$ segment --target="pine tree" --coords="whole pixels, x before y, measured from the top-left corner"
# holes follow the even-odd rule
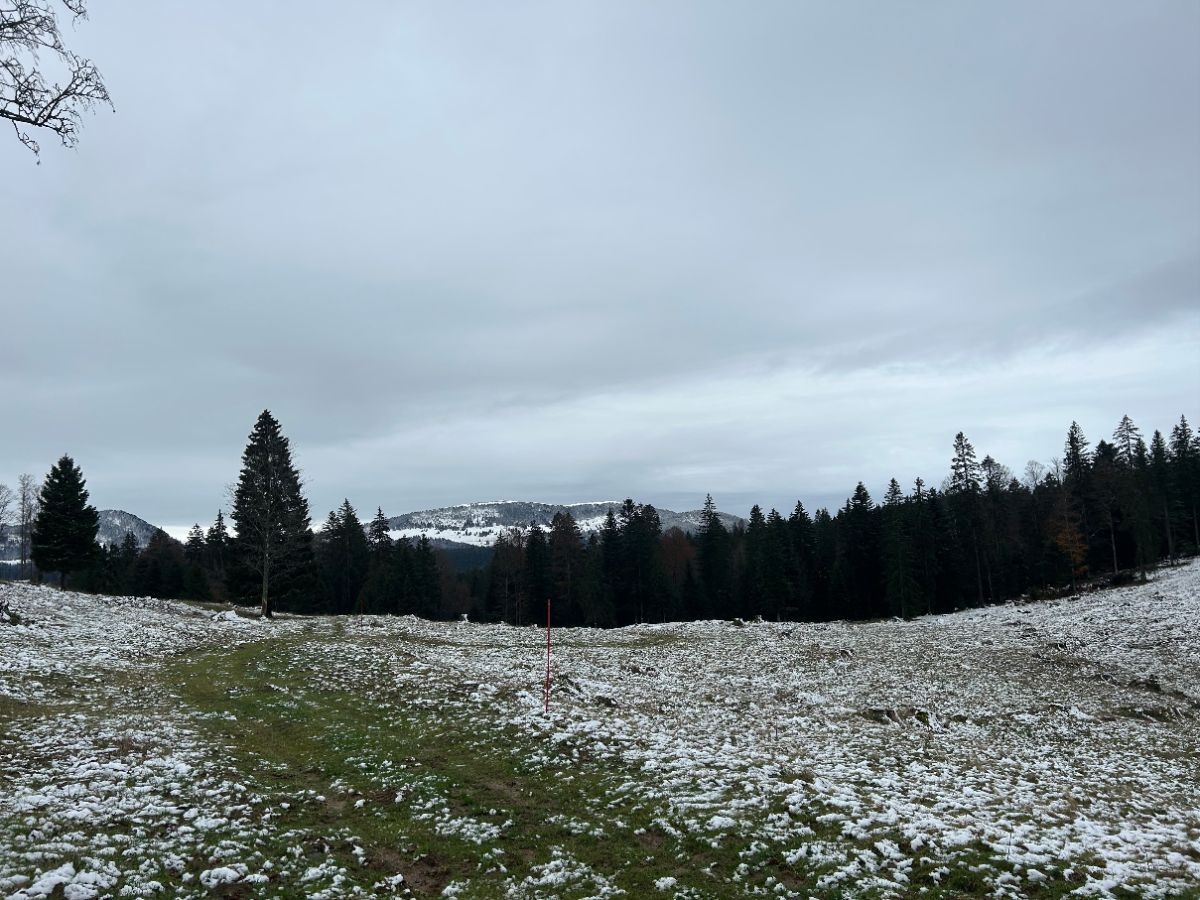
[[[263,617],[272,616],[273,597],[303,593],[311,573],[311,536],[308,504],[302,493],[299,472],[293,464],[289,441],[282,433],[278,423],[268,410],[263,410],[255,424],[242,457],[242,467],[234,494],[231,516],[237,532],[234,544],[240,562],[257,576],[260,606]]]
[[[68,575],[84,568],[96,558],[98,551],[96,540],[98,516],[94,507],[88,505],[89,494],[81,471],[69,456],[64,455],[50,470],[41,489],[37,514],[33,524],[31,540],[31,557],[35,566],[43,572],[59,572],[60,588],[64,588]]]

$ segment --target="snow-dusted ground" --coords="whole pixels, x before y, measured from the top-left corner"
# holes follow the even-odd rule
[[[466,711],[484,728],[516,727],[529,736],[536,763],[561,771],[576,757],[609,757],[630,776],[616,791],[658,808],[657,827],[744,848],[745,871],[724,874],[724,889],[696,894],[686,867],[657,883],[662,897],[735,896],[754,862],[767,853],[822,873],[817,896],[916,896],[912,872],[972,870],[989,896],[1027,897],[1048,879],[1067,879],[1079,896],[1196,897],[1200,878],[1200,564],[1160,572],[1152,584],[1040,604],[1006,606],[909,622],[811,625],[713,622],[557,632],[551,714],[542,712],[544,630],[399,619],[281,620],[267,625],[160,601],[87,597],[25,586],[0,586],[26,625],[0,628],[0,704],[20,701],[28,712],[0,736],[0,897],[45,897],[61,884],[65,897],[152,896],[173,871],[197,897],[226,882],[310,884],[313,896],[342,896],[358,891],[335,865],[267,857],[260,848],[272,825],[260,787],[226,763],[222,749],[206,744],[193,713],[154,684],[155,667],[182,654],[288,636],[299,663],[323,683],[350,686],[374,678],[441,709]],[[510,896],[617,895],[611,873],[595,871],[560,848],[548,847],[527,878],[507,885]],[[478,845],[482,861],[504,826],[452,816],[431,796],[412,812]],[[612,833],[623,827],[598,804],[578,812],[580,830]],[[449,895],[475,896],[467,878],[445,888]],[[354,658],[355,647],[371,641],[370,666]]]

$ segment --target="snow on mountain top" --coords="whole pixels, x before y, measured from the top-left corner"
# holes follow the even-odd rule
[[[410,512],[389,519],[392,536],[414,538],[423,535],[436,542],[485,546],[493,544],[501,531],[512,527],[526,528],[534,521],[544,528],[549,527],[555,514],[569,511],[584,535],[601,529],[609,510],[618,513],[624,501],[595,501],[555,504],[532,501],[488,501]],[[702,522],[700,510],[679,512],[657,508],[664,532],[674,527],[693,534]],[[718,513],[726,525],[731,528],[744,522],[741,518],[725,513]]]

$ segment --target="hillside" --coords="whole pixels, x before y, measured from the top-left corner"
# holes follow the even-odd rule
[[[98,520],[97,541],[104,546],[119,545],[127,532],[133,533],[140,547],[146,546],[157,527],[133,514],[120,510],[107,509],[98,511]],[[15,528],[5,528],[0,533],[0,563],[9,563],[18,561],[20,557],[17,535]]]
[[[569,511],[585,535],[600,530],[610,508],[616,514],[622,501],[605,501],[565,504],[551,504],[527,501],[494,501],[467,504],[413,512],[394,517],[389,520],[392,536],[414,538],[425,535],[438,546],[458,545],[491,546],[500,532],[508,528],[529,526],[532,521],[548,529],[555,514]],[[679,528],[687,533],[695,533],[702,523],[701,510],[678,512],[658,508],[663,530]],[[723,511],[720,515],[727,526],[731,528],[745,521]]]
[[[1151,584],[1032,605],[1010,605],[906,622],[744,625],[720,621],[556,633],[550,714],[542,712],[543,630],[392,618],[282,618],[270,623],[168,601],[88,596],[20,585],[0,585],[23,625],[0,627],[0,894],[19,900],[62,892],[73,900],[112,895],[338,897],[379,894],[469,897],[928,897],[1200,897],[1200,565],[1160,571]]]

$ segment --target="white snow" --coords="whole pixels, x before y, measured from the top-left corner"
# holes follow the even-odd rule
[[[658,890],[739,895],[760,862],[771,857],[820,873],[820,896],[908,896],[919,872],[929,885],[966,866],[997,897],[1022,897],[1051,880],[1071,879],[1076,896],[1180,897],[1198,891],[1200,871],[1200,564],[1159,571],[1151,584],[1040,604],[1010,605],[908,622],[797,624],[707,622],[558,632],[550,716],[541,711],[543,633],[535,629],[397,618],[279,619],[270,625],[181,604],[138,598],[93,597],[22,585],[0,585],[24,624],[0,627],[0,700],[29,706],[19,729],[0,732],[0,896],[12,898],[163,895],[202,897],[220,885],[286,883],[313,896],[338,897],[404,889],[402,875],[358,882],[354,871],[309,848],[281,859],[264,857],[262,840],[292,808],[322,802],[325,795],[265,797],[206,739],[186,706],[156,687],[155,668],[182,654],[292,636],[299,666],[324,683],[355,690],[368,675],[394,686],[424,708],[471,716],[483,728],[516,728],[535,743],[528,764],[552,777],[584,758],[607,758],[630,774],[613,794],[637,798],[661,831],[736,849],[743,867],[728,873],[680,870],[653,883]],[[480,872],[505,875],[495,842],[512,834],[504,808],[479,818],[463,814],[429,780],[413,779],[393,793],[416,820],[479,849]],[[559,846],[545,846],[523,875],[507,881],[509,896],[618,896],[621,873],[598,871]],[[597,801],[561,821],[572,832],[600,839],[630,829]],[[379,789],[397,786],[395,762],[364,755],[354,761]],[[288,702],[304,702],[303,684],[274,685]],[[477,894],[469,877],[447,885],[445,896]],[[367,638],[373,642],[369,661],[355,651]],[[775,882],[775,896],[801,896]],[[354,802],[366,814],[381,804]]]

